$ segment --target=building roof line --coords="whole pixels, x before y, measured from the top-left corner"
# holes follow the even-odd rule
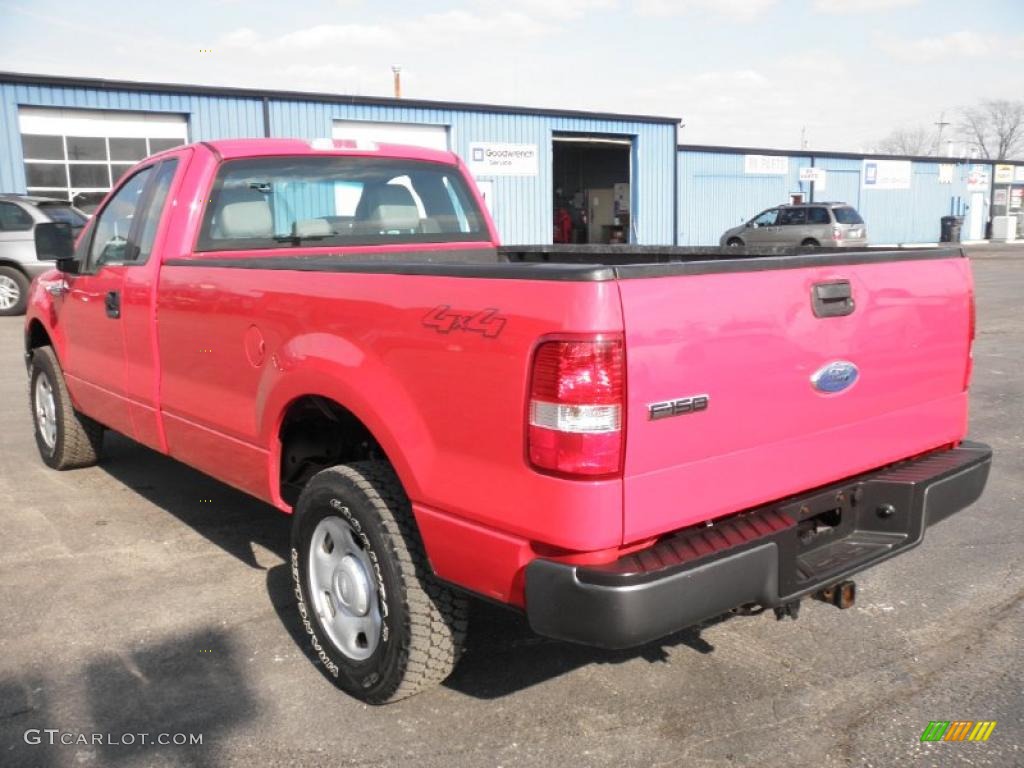
[[[117,80],[101,78],[75,77],[9,72],[0,72],[0,83],[86,88],[111,91],[150,92],[260,99],[267,98],[283,101],[310,101],[335,104],[396,107],[475,112],[609,120],[607,121],[679,124],[680,120],[674,117],[549,108],[533,108],[508,105],[365,96],[296,91],[270,90],[229,86],[216,86]]]
[[[753,154],[773,156],[857,159],[904,160],[949,164],[954,163],[1004,164],[1024,164],[1022,161],[1006,160],[994,160],[989,158],[909,155],[878,153],[862,153],[841,151],[786,149],[739,146],[686,144],[678,144],[676,150],[703,152],[722,154]]]

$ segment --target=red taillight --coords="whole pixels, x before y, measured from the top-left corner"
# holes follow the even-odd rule
[[[834,227],[832,231],[832,239],[837,240],[842,240],[842,231],[839,227]]]
[[[973,349],[976,333],[976,304],[974,291],[972,287],[969,293],[968,357],[965,372],[963,388],[965,392],[969,387],[973,371]]]
[[[543,342],[536,350],[533,363],[528,414],[528,453],[531,463],[539,469],[571,475],[592,477],[616,474],[621,471],[624,402],[624,351],[622,338],[602,337],[588,340],[558,340]]]

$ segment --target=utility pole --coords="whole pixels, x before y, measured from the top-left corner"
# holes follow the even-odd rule
[[[942,135],[945,128],[951,125],[951,123],[944,120],[944,112],[941,112],[938,121],[934,123],[937,129],[935,144],[935,154],[940,156],[942,149]]]
[[[391,67],[393,74],[394,98],[399,99],[401,98],[401,66],[393,66]]]

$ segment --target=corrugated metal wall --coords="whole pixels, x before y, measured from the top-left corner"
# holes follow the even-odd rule
[[[684,150],[679,152],[679,186],[678,193],[679,215],[678,244],[690,246],[703,245],[717,245],[720,237],[724,231],[746,221],[764,209],[788,202],[791,191],[809,194],[809,185],[799,183],[799,166],[809,165],[809,158],[790,157],[786,174],[745,174],[745,155],[727,153]]]
[[[540,155],[538,175],[482,177],[494,180],[492,210],[504,243],[548,243],[552,237],[552,134],[557,133],[600,134],[630,138],[634,151],[632,191],[636,241],[643,244],[672,244],[675,209],[673,184],[676,156],[675,124],[617,120],[396,106],[273,100],[269,104],[271,135],[303,138],[330,137],[333,120],[362,120],[441,124],[449,126],[452,149],[464,157],[471,142],[500,142],[536,144]],[[49,107],[153,111],[183,113],[189,121],[190,140],[263,136],[262,100],[254,98],[234,98],[206,95],[155,93],[0,83],[0,103],[5,151],[0,151],[0,191],[25,191],[25,182],[17,115],[18,105]]]
[[[788,173],[784,175],[748,174],[744,172],[744,153],[684,149],[679,151],[679,243],[683,245],[715,245],[724,231],[772,206],[788,202],[790,192],[809,192],[809,185],[799,183],[799,167],[813,166],[827,170],[826,189],[815,191],[815,200],[848,202],[859,210],[867,225],[870,242],[874,244],[920,243],[935,242],[939,239],[941,217],[952,214],[966,216],[962,237],[968,237],[972,217],[978,217],[981,232],[988,217],[988,190],[980,194],[981,206],[971,210],[971,196],[967,189],[967,177],[974,163],[955,163],[951,182],[940,182],[940,162],[912,161],[911,188],[894,190],[862,188],[863,159],[843,157],[788,155]]]

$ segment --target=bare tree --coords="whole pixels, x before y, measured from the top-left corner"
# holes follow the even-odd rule
[[[970,149],[979,156],[986,159],[999,160],[1021,158],[1024,154],[1024,101],[996,100],[984,100],[978,106],[965,108],[960,111],[958,126],[959,132]]]
[[[926,156],[934,154],[935,140],[930,130],[923,126],[920,125],[896,129],[874,144],[873,150],[878,153],[903,155]]]

